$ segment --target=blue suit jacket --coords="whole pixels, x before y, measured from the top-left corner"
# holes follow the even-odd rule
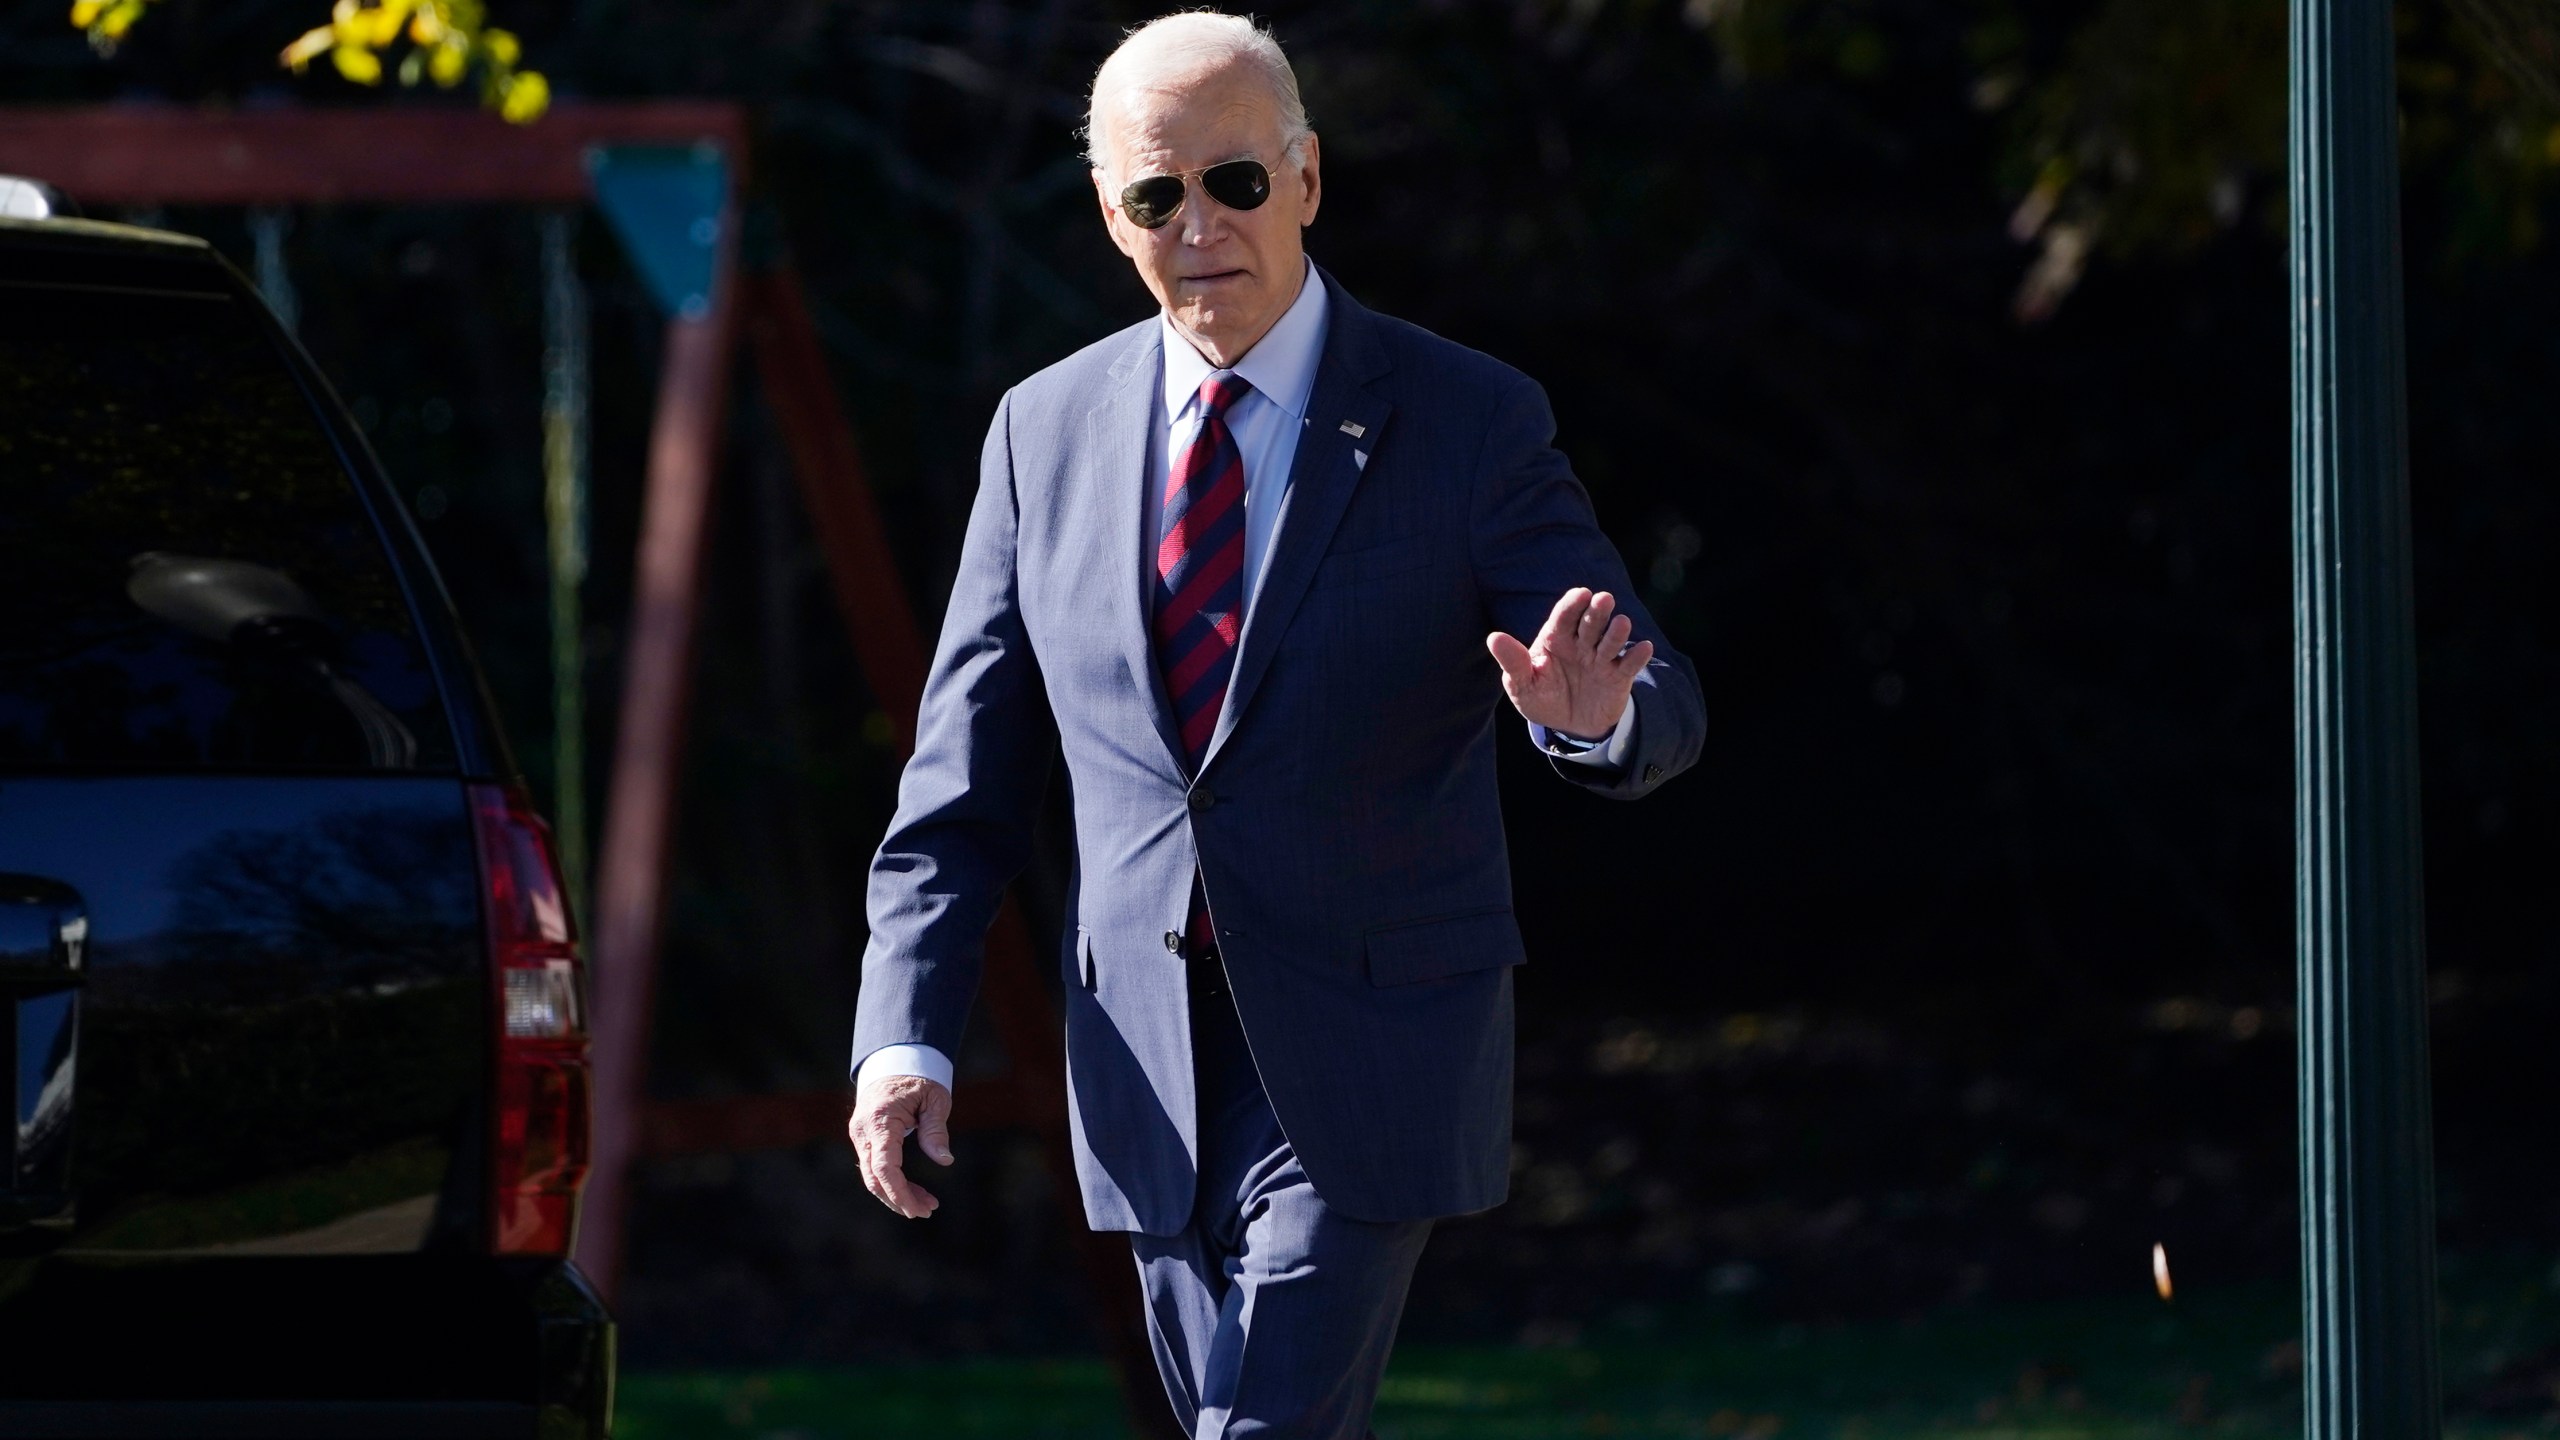
[[[1694,762],[1706,723],[1694,671],[1665,644],[1561,454],[1543,390],[1512,367],[1361,307],[1319,268],[1330,290],[1330,329],[1271,552],[1244,626],[1227,701],[1196,775],[1184,756],[1151,646],[1142,506],[1162,343],[1153,317],[1039,372],[1003,398],[985,445],[981,483],[919,716],[918,743],[873,870],[854,1056],[900,1042],[956,1053],[997,897],[1025,862],[1053,753],[1063,753],[1071,781],[1076,866],[1062,956],[1071,1105],[1081,1195],[1093,1227],[1172,1235],[1191,1216],[1197,1145],[1184,964],[1166,941],[1183,930],[1194,870],[1205,880],[1237,1008],[1276,1114],[1324,1202],[1360,1220],[1397,1220],[1466,1213],[1499,1204],[1507,1187],[1513,1032],[1511,967],[1523,960],[1496,786],[1495,734],[1514,718],[1482,638],[1493,627],[1530,639],[1565,589],[1607,588],[1657,651],[1627,765],[1613,772],[1559,763],[1565,780],[1632,799]]]

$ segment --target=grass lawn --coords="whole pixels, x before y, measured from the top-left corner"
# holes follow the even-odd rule
[[[2145,1294],[2101,1301],[1953,1309],[1916,1321],[1802,1328],[1705,1318],[1686,1325],[1587,1335],[1574,1345],[1536,1348],[1414,1346],[1398,1350],[1375,1426],[1382,1440],[1547,1440],[1551,1437],[1843,1437],[1964,1437],[1968,1440],[2115,1440],[2119,1437],[2291,1437],[2299,1434],[2295,1295],[2272,1285],[2161,1302]],[[1110,1378],[1097,1361],[980,1361],[824,1370],[625,1375],[616,1435],[622,1440],[749,1436],[770,1440],[824,1440],[931,1435],[943,1440],[1094,1440],[1124,1435]],[[2464,1396],[2516,1392],[2515,1371],[2560,1341],[2560,1304],[2538,1263],[2447,1266],[2444,1369],[2455,1412],[2447,1434],[2467,1440],[2550,1432],[2551,1395],[2499,1419],[2465,1408]]]

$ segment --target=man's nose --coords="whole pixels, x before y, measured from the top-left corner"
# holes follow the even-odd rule
[[[1183,243],[1195,246],[1213,243],[1223,236],[1225,224],[1224,210],[1209,198],[1198,177],[1186,179],[1187,191],[1184,204],[1178,218],[1183,226]]]

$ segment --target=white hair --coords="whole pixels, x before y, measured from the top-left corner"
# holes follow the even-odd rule
[[[1155,89],[1232,64],[1245,64],[1260,71],[1269,84],[1278,107],[1286,159],[1294,164],[1304,160],[1306,142],[1312,133],[1294,72],[1273,33],[1249,18],[1202,9],[1170,13],[1133,29],[1098,69],[1089,96],[1084,138],[1088,163],[1096,169],[1107,169],[1103,135],[1105,106],[1132,89]]]

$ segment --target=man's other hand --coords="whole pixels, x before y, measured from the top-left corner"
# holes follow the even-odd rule
[[[1487,635],[1487,647],[1500,667],[1505,691],[1521,715],[1531,723],[1585,740],[1607,735],[1620,720],[1635,681],[1655,652],[1651,640],[1628,645],[1632,622],[1616,611],[1612,595],[1577,587],[1561,596],[1534,641],[1527,644],[1500,630]]]
[[[885,1205],[907,1219],[925,1218],[939,1209],[939,1199],[907,1177],[904,1168],[904,1141],[915,1134],[923,1153],[944,1167],[954,1163],[949,1138],[952,1093],[940,1083],[915,1075],[889,1075],[865,1082],[858,1088],[847,1135],[857,1151],[866,1188]]]

